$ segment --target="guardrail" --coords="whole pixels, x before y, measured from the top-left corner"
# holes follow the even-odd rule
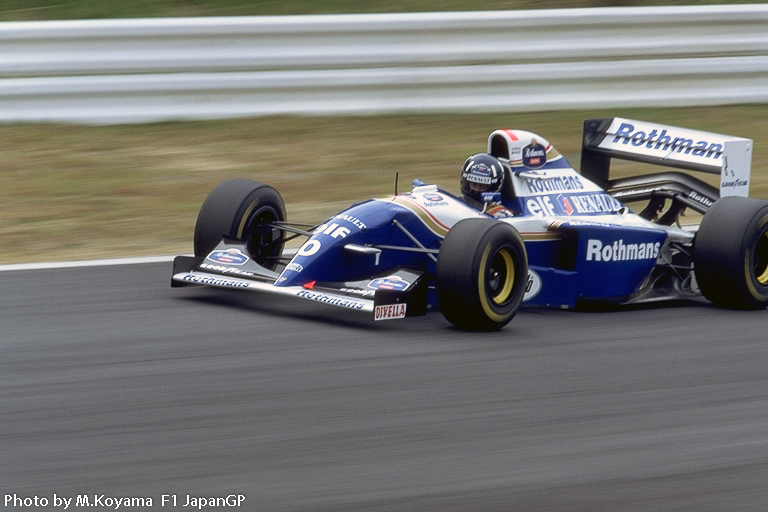
[[[393,112],[492,112],[630,106],[676,106],[767,102],[768,98],[768,4],[749,5],[575,9],[394,14],[151,19],[0,23],[0,121],[48,121],[114,123],[282,114],[363,114]]]

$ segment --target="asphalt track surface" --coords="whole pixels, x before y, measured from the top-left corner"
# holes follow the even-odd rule
[[[724,311],[702,303],[606,312],[522,311],[502,333],[470,334],[452,329],[440,315],[378,323],[324,305],[248,293],[169,287],[170,263],[140,265],[0,272],[0,481],[3,497],[103,496],[152,498],[154,510],[182,510],[185,497],[247,496],[239,511],[755,511],[768,509],[768,312]],[[4,500],[0,510],[60,510],[53,507],[15,507]],[[178,506],[161,506],[161,495],[177,494]]]

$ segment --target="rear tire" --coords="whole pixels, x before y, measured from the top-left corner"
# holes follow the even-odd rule
[[[699,287],[706,298],[719,306],[736,309],[762,309],[768,306],[768,202],[740,197],[727,197],[717,200],[704,216],[694,241],[694,271]]]
[[[194,233],[194,252],[196,256],[206,256],[219,244],[224,236],[245,240],[250,257],[257,263],[269,269],[274,269],[283,250],[284,238],[282,230],[274,228],[271,224],[285,220],[286,214],[283,199],[275,189],[265,184],[243,179],[230,179],[221,182],[209,193],[199,211]]]
[[[527,283],[528,265],[525,247],[520,235],[514,227],[501,221],[490,219],[466,219],[453,226],[445,238],[438,256],[435,287],[439,306],[446,319],[459,329],[475,331],[494,331],[500,329],[510,322],[520,307]]]

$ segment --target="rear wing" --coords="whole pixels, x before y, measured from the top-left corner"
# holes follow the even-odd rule
[[[606,189],[612,188],[609,176],[611,159],[616,158],[720,175],[719,196],[748,196],[751,170],[752,140],[748,139],[615,117],[614,118],[588,119],[584,121],[580,170],[582,175]]]

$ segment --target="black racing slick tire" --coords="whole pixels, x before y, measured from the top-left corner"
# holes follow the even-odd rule
[[[257,263],[269,269],[274,269],[282,252],[284,243],[284,235],[282,230],[274,227],[274,223],[285,221],[286,213],[283,199],[275,189],[265,184],[243,179],[230,179],[221,182],[210,192],[200,209],[194,231],[194,252],[196,256],[206,256],[220,243],[224,236],[245,240],[251,258]]]
[[[494,331],[502,328],[511,321],[521,305],[527,284],[528,264],[524,243],[518,231],[511,225],[495,219],[467,219],[459,222],[451,228],[442,244],[437,261],[435,287],[439,307],[445,318],[457,328],[472,331]]]
[[[694,272],[702,294],[716,305],[733,309],[762,309],[768,306],[768,201],[738,197],[726,197],[717,200],[704,216],[694,240]]]

